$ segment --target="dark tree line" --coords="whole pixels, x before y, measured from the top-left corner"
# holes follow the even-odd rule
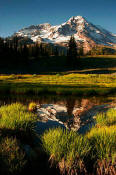
[[[4,38],[0,38],[0,64],[3,63],[19,64],[17,63],[25,64],[26,62],[26,64],[31,60],[37,60],[39,61],[41,59],[48,58],[52,56],[67,56],[67,60],[68,66],[74,67],[78,65],[79,55],[83,55],[83,47],[77,48],[77,44],[74,37],[72,35],[69,42],[67,51],[62,49],[60,48],[62,47],[54,46],[49,44],[41,43],[42,44],[37,43],[33,43],[29,38],[17,37],[15,35],[15,37],[3,39]]]
[[[96,46],[98,45],[95,46],[86,54],[91,55],[93,56],[94,55],[115,55],[116,54],[116,50],[107,46],[108,47],[104,46]]]
[[[79,43],[81,44],[79,46],[75,40],[74,36],[71,36],[70,40],[69,41],[67,51],[63,49],[60,48],[62,47],[54,46],[50,44],[40,43],[42,44],[37,43],[33,43],[31,39],[27,38],[19,37],[15,37],[3,39],[4,38],[0,38],[0,64],[3,63],[19,64],[18,63],[24,64],[34,59],[39,61],[41,59],[48,58],[52,56],[67,56],[67,63],[69,67],[78,67],[79,65],[79,57],[83,55],[84,55],[83,43]],[[115,54],[114,50],[112,48],[108,48],[100,46],[94,46],[88,54],[92,55]]]
[[[57,46],[53,46],[49,44],[28,43],[28,40],[24,39],[20,37],[13,37],[12,39],[6,38],[8,39],[4,39],[0,38],[0,62],[7,62],[5,61],[12,63],[17,63],[21,62],[22,63],[26,63],[31,59],[38,59],[38,60],[44,57],[47,58],[49,58],[49,56],[57,56],[64,55],[63,50],[60,50],[60,52]]]

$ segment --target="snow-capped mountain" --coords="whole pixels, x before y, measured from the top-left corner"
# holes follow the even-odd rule
[[[113,46],[112,45],[116,44],[116,35],[104,29],[100,26],[97,26],[89,22],[84,18],[81,16],[78,16],[70,18],[67,22],[66,22],[60,25],[52,26],[50,24],[46,23],[37,25],[33,25],[26,28],[24,28],[18,31],[15,35],[24,37],[28,37],[34,41],[35,42],[41,42],[58,44],[65,45],[67,44],[72,34],[73,36],[74,34],[75,39],[77,42],[78,43],[83,42],[85,48],[88,50],[93,46],[96,44],[109,45]]]

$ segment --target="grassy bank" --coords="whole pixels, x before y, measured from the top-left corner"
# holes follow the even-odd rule
[[[116,170],[115,168],[116,162],[116,109],[111,109],[105,113],[96,115],[96,125],[85,134],[84,135],[80,135],[75,132],[61,129],[62,128],[51,129],[47,131],[42,135],[37,135],[34,129],[36,125],[37,120],[37,116],[35,113],[29,112],[30,108],[29,104],[29,109],[21,104],[15,103],[16,104],[7,105],[0,107],[0,170],[0,175],[16,175],[20,174],[22,175],[26,173],[30,174],[34,174],[38,171],[40,175],[49,174],[54,174],[58,175],[63,174],[74,174],[93,175],[91,174],[98,175],[115,174]],[[31,110],[33,105],[31,103]]]
[[[59,128],[50,130],[44,133],[42,137],[43,146],[46,152],[50,157],[51,164],[54,165],[54,164],[59,167],[61,174],[65,173],[70,175],[71,173],[74,174],[86,174],[105,175],[107,174],[112,175],[116,173],[116,140],[116,110],[112,109],[111,109],[105,114],[98,114],[96,118],[96,123],[95,127],[90,130],[87,134],[83,135],[78,135],[77,133],[70,131],[65,131]],[[104,117],[102,119],[102,116],[106,116]]]
[[[11,174],[16,175],[21,173],[25,171],[28,164],[29,160],[26,154],[26,152],[23,145],[30,144],[32,145],[33,140],[35,136],[34,130],[33,130],[35,126],[36,118],[35,114],[32,113],[27,110],[27,107],[22,105],[22,104],[17,103],[15,104],[7,105],[0,107],[0,174],[5,175]]]
[[[116,91],[116,75],[108,74],[67,74],[61,73],[63,74],[49,75],[13,75],[1,75],[0,78],[0,92],[5,93],[27,94],[30,93],[36,94],[43,93],[62,94],[74,94],[85,95],[89,94],[101,95],[105,95],[109,93],[115,93]]]

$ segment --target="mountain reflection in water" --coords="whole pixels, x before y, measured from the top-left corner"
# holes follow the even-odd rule
[[[5,96],[1,95],[0,98],[0,106],[2,105],[9,104],[17,102],[19,102],[25,105],[27,105],[32,101],[36,103],[40,108],[38,114],[40,118],[40,126],[43,127],[42,130],[47,129],[52,127],[63,126],[73,130],[78,131],[82,133],[86,131],[91,127],[94,122],[93,117],[99,112],[103,112],[107,110],[109,106],[107,105],[115,105],[116,101],[116,97],[101,97],[97,96],[91,97],[68,96],[58,96],[46,95],[42,96],[38,95],[34,96],[29,96],[19,95],[17,96],[13,95]]]

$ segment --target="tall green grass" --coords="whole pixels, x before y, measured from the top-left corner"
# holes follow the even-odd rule
[[[115,154],[116,156],[116,109],[112,108],[111,108],[106,112],[97,114],[96,119],[96,123],[95,127],[91,129],[87,136],[90,140],[90,142],[93,148],[93,153],[96,158],[101,160],[105,158],[107,159],[110,158],[114,159],[113,158]]]
[[[81,171],[82,165],[85,166],[84,162],[84,158],[85,160],[89,154],[91,148],[90,146],[87,138],[79,135],[72,131],[64,130],[60,128],[56,128],[58,129],[50,129],[50,130],[45,132],[42,137],[42,141],[43,147],[46,153],[50,156],[50,160],[54,163],[58,164],[58,165],[62,174],[65,169],[66,172],[71,171],[72,167],[74,166],[74,171],[78,170],[80,173]],[[85,169],[82,170],[84,172]]]
[[[36,136],[35,131],[34,129],[37,121],[37,116],[33,113],[29,112],[27,107],[19,103],[15,103],[10,105],[5,105],[1,107],[0,108],[0,174],[5,175],[16,175],[24,173],[25,174],[24,172],[30,168],[30,161],[32,164],[32,170],[35,162],[35,160],[34,153],[32,156],[33,151],[33,147],[35,143]]]
[[[80,172],[84,173],[87,171],[82,171],[82,169],[84,170],[88,167],[86,166],[91,166],[91,168],[95,168],[97,163],[101,161],[101,167],[104,161],[108,172],[112,171],[111,169],[113,165],[113,172],[116,159],[116,127],[115,123],[116,117],[116,113],[115,109],[109,109],[106,114],[98,114],[96,119],[97,123],[86,135],[78,135],[77,133],[70,131],[64,130],[60,128],[56,129],[51,129],[45,132],[42,137],[42,143],[46,153],[51,157],[52,157],[56,164],[59,164],[60,169],[62,170],[62,165],[65,170],[66,170],[67,174],[70,174],[68,170],[68,167],[77,173],[77,171]],[[95,171],[97,172],[97,168]],[[103,118],[101,117],[106,116]]]
[[[109,173],[111,170],[111,164],[114,167],[116,159],[116,109],[110,109],[105,113],[96,115],[96,125],[89,131],[84,135],[80,135],[77,133],[72,131],[66,130],[59,128],[54,129],[50,129],[44,133],[41,137],[42,147],[46,154],[50,157],[50,161],[60,168],[61,174],[65,173],[70,175],[72,173],[85,174],[89,173],[90,169],[94,168],[98,161],[100,163],[106,162]],[[22,171],[26,164],[25,154],[20,143],[23,145],[23,143],[20,136],[20,141],[17,141],[17,132],[19,136],[19,134],[23,131],[29,135],[30,142],[32,142],[31,135],[29,134],[33,133],[35,125],[37,119],[36,115],[28,111],[26,106],[19,103],[13,103],[15,104],[7,105],[0,107],[0,132],[1,130],[0,137],[0,163],[2,167],[1,170],[2,174],[9,173],[13,174],[18,173]],[[9,136],[8,132],[11,130],[15,131],[15,135]],[[5,137],[2,130],[6,130],[6,135]],[[91,167],[89,170],[88,166]],[[107,164],[110,161],[110,163]]]
[[[104,127],[96,128],[92,128],[90,132],[87,135],[88,139],[89,137],[90,144],[92,147],[92,152],[93,158],[101,160],[106,159],[113,158],[113,157],[116,152],[116,126],[112,126],[108,127],[106,126]]]
[[[112,109],[110,109],[105,113],[99,113],[96,117],[96,121],[97,125],[105,126],[109,126],[114,125],[116,124],[116,109],[110,108]]]
[[[88,143],[87,139],[82,136],[80,136],[74,132],[73,131],[63,130],[60,128],[56,128],[58,129],[51,129],[43,134],[42,139],[43,144],[44,148],[48,154],[54,156],[54,157],[57,162],[62,160],[62,158],[69,160],[68,159],[70,154],[72,160],[74,160],[75,157],[78,156],[83,159],[84,155],[85,157],[88,153],[90,149],[90,147]]]
[[[34,128],[35,123],[36,119],[36,115],[35,115],[32,113],[27,111],[27,107],[22,105],[22,104],[17,103],[13,103],[15,104],[7,105],[0,107],[0,129],[5,128],[13,130],[22,130],[26,131],[29,130],[33,130]]]
[[[68,158],[75,159],[76,155],[83,159],[90,150],[92,154],[90,156],[96,157],[96,159],[101,159],[110,157],[116,153],[116,126],[110,126],[112,127],[107,127],[95,128],[91,129],[91,131],[86,135],[85,136],[79,135],[71,131],[64,131],[61,129],[60,128],[56,129],[52,129],[44,133],[44,134],[42,137],[42,139],[43,145],[47,153],[54,156],[56,161],[61,161],[62,158],[66,159]]]
[[[34,144],[33,143],[35,136],[35,130],[34,130],[37,119],[36,115],[30,112],[28,112],[27,107],[22,105],[23,104],[17,103],[13,103],[15,104],[7,105],[0,107],[0,131],[2,135],[2,137],[4,137],[8,136],[8,137],[12,136],[18,138],[16,139],[20,139],[22,143],[30,144]]]

